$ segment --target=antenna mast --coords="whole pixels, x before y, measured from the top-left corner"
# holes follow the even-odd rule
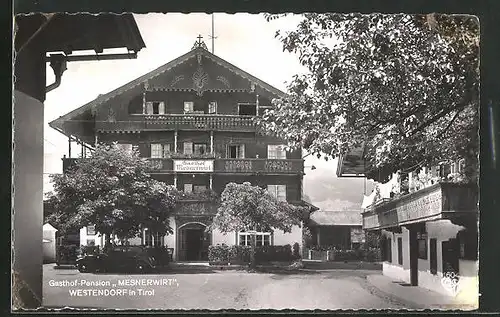
[[[211,35],[208,36],[211,38],[212,42],[212,54],[214,54],[214,40],[217,38],[214,33],[214,13],[212,13],[211,22],[212,22]]]

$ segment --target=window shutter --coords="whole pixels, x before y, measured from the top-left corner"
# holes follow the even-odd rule
[[[193,152],[193,143],[191,142],[184,142],[183,145],[184,148],[183,149],[184,154],[192,154]]]
[[[277,199],[281,201],[286,201],[286,185],[277,185]]]
[[[191,193],[193,190],[193,184],[184,184],[184,192],[187,193]]]
[[[147,114],[153,114],[153,103],[151,102],[147,102],[146,105]]]
[[[159,114],[165,114],[165,104],[164,102],[160,102],[159,105]]]
[[[245,146],[243,143],[241,146],[240,144],[240,149],[239,158],[245,158]]]
[[[275,185],[268,185],[267,188],[268,192],[274,197],[277,197],[277,191],[276,187],[278,186]]]
[[[286,155],[285,146],[283,145],[278,145],[277,148],[277,158],[280,159],[286,159]]]
[[[169,156],[169,153],[171,153],[171,144],[168,143],[163,145],[163,157],[165,158]]]
[[[267,155],[268,159],[275,159],[276,157],[276,146],[274,145],[268,145],[268,151]]]

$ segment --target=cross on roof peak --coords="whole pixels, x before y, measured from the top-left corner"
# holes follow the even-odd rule
[[[203,37],[204,36],[198,35],[197,38],[197,40],[194,45],[192,49],[194,50],[195,49],[199,47],[204,48],[202,49],[208,50],[208,49],[205,43],[202,41]]]

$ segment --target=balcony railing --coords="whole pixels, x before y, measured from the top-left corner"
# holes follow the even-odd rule
[[[185,162],[196,161],[201,163],[204,161],[209,161],[213,162],[213,170],[210,170],[209,164],[198,170],[204,172],[227,173],[255,173],[278,174],[297,174],[303,172],[304,165],[302,159],[248,159],[217,159],[213,160],[207,159],[180,159],[175,161],[181,161]],[[163,172],[174,172],[174,160],[172,159],[149,159],[152,171]],[[181,171],[189,172],[186,169]],[[191,171],[196,173],[196,170]]]
[[[174,173],[174,161],[182,163],[187,163],[187,166],[177,172],[197,172],[234,173],[255,173],[278,174],[298,174],[303,172],[304,167],[304,163],[302,159],[258,159],[254,158],[236,159],[185,158],[181,159],[163,158],[147,158],[151,172]],[[63,171],[65,172],[76,163],[77,158],[63,158]],[[192,165],[194,169],[193,171],[184,170]],[[200,166],[194,166],[192,162],[198,162]]]
[[[246,158],[244,159],[220,159],[215,161],[215,168],[216,172],[229,173],[303,173],[304,164],[302,159],[260,159]]]
[[[477,213],[477,186],[468,184],[448,183],[442,182],[390,201],[379,203],[363,214],[363,229],[380,229],[433,220],[446,219],[459,215]]]
[[[179,200],[174,211],[174,215],[191,216],[201,216],[205,215],[209,216],[213,216],[217,213],[217,209],[218,205],[213,202],[203,201],[199,201]]]
[[[254,116],[224,115],[202,114],[170,114],[166,115],[132,115],[128,121],[106,122],[96,122],[96,130],[104,132],[119,131],[136,131],[159,130],[206,130],[229,131],[247,131],[251,132],[256,131],[256,125],[254,121]]]

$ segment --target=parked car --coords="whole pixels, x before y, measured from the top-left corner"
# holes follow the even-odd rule
[[[115,246],[105,252],[93,254],[86,254],[77,259],[76,263],[77,269],[81,272],[111,272],[115,271],[138,272],[149,272],[156,269],[156,261],[147,249],[141,246]]]

